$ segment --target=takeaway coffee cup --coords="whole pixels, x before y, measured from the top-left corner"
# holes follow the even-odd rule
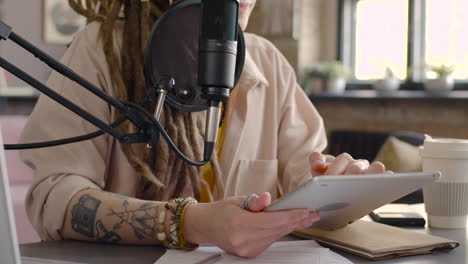
[[[429,172],[434,171],[440,171],[442,175],[439,180],[424,187],[423,192],[426,211],[428,215],[428,222],[431,227],[442,228],[466,228],[467,224],[468,206],[468,140],[454,139],[435,139],[427,136],[420,153],[422,158],[423,171]]]

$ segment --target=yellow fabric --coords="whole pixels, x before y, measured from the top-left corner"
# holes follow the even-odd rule
[[[213,193],[215,187],[216,181],[210,161],[209,163],[202,167],[202,172],[201,174],[203,178],[209,186],[211,192],[208,192],[206,186],[202,184],[201,189],[201,194],[199,202],[204,203],[212,202],[212,199],[209,193]],[[220,160],[224,142],[224,134],[227,121],[225,117],[219,131],[215,148],[216,148],[218,158]],[[224,102],[222,106],[222,111],[225,112],[226,108]]]

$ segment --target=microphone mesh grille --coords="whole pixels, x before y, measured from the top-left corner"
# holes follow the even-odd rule
[[[203,0],[203,20],[202,39],[210,39],[226,41],[237,41],[238,9],[238,2],[234,0]]]

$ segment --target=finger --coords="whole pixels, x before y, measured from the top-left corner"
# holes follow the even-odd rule
[[[320,172],[324,170],[326,170],[326,157],[320,153],[318,152],[313,152],[309,157],[310,167],[311,165],[311,170],[314,172]]]
[[[248,196],[246,195],[242,196],[234,196],[226,198],[226,201],[228,201],[233,204],[241,208],[243,208],[243,206],[244,200],[248,198]],[[250,199],[252,200],[249,201],[249,205],[251,201],[257,198],[258,200],[259,195],[255,194],[251,194],[258,196]]]
[[[332,162],[337,158],[331,155],[325,155],[326,159],[326,163],[328,164]]]
[[[364,173],[369,167],[369,162],[365,160],[358,160],[358,161],[351,163],[346,169],[344,173],[344,174],[349,175],[353,175],[351,174],[357,175],[364,174]]]
[[[386,174],[394,174],[394,172],[390,170],[388,170],[387,169]]]
[[[300,224],[296,226],[291,228],[290,232],[292,232],[296,230],[307,228],[311,227],[313,224],[314,223],[320,220],[320,212],[310,212],[309,215],[309,217],[299,223]]]
[[[272,212],[267,212],[249,213],[246,217],[246,221],[251,224],[249,225],[253,228],[271,229],[284,227],[285,226],[297,225],[301,221],[305,219],[309,216],[309,211],[306,209],[295,209],[293,210],[282,211]]]
[[[326,173],[328,169],[328,166],[324,165],[326,166],[320,167],[312,171],[312,175],[315,176],[327,174]]]
[[[271,194],[267,192],[265,192],[260,195],[249,200],[248,205],[249,211],[256,212],[262,211],[268,206],[271,204]],[[249,196],[238,196],[236,197],[230,197],[225,200],[229,201],[240,208],[243,208],[243,204],[245,199]]]
[[[373,162],[369,167],[365,174],[378,174],[383,173],[387,170],[385,170],[385,166],[380,162]]]
[[[309,212],[309,216],[304,219],[300,221],[295,225],[288,225],[277,229],[279,233],[283,232],[283,235],[288,234],[294,231],[311,227],[314,223],[320,220],[320,213],[318,212]]]
[[[370,162],[368,160],[364,159],[359,159],[356,161],[362,162],[366,164],[368,167],[370,164]]]
[[[252,198],[249,202],[248,207],[250,211],[254,212],[258,212],[262,211],[271,204],[271,194],[268,192],[264,192],[258,197]]]
[[[320,213],[318,212],[310,212],[308,217],[301,221],[296,225],[285,226],[285,227],[277,229],[277,232],[274,233],[277,238],[281,238],[297,230],[308,228],[309,228],[314,225],[313,224],[319,220],[320,220]]]
[[[345,153],[343,153],[338,156],[332,163],[328,165],[328,169],[326,173],[326,175],[340,175],[344,174],[345,171],[348,166],[355,161],[349,154]]]
[[[312,161],[317,160],[321,161],[325,163],[326,161],[326,156],[322,154],[319,152],[312,152],[310,155],[310,160]]]
[[[242,206],[244,199],[248,196],[233,196],[235,197],[230,197],[226,198],[226,202],[227,201],[239,207],[240,208],[242,208]]]

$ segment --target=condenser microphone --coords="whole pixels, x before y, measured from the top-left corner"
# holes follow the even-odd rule
[[[205,138],[204,161],[211,160],[217,136],[222,102],[228,100],[231,91],[239,80],[243,69],[245,57],[245,42],[242,30],[238,23],[239,0],[185,0],[177,3],[158,19],[153,27],[145,56],[145,76],[148,82],[148,87],[154,87],[158,92],[158,101],[154,115],[157,120],[161,115],[162,105],[166,103],[176,110],[184,112],[194,112],[207,111]]]
[[[146,143],[150,147],[158,144],[160,135],[179,158],[194,166],[204,166],[211,159],[219,121],[221,103],[229,98],[230,91],[240,79],[245,59],[245,43],[242,30],[238,24],[237,17],[240,1],[232,0],[184,0],[174,5],[156,21],[148,41],[145,56],[145,79],[147,80],[148,94],[140,103],[121,101],[110,96],[66,66],[57,61],[12,31],[11,27],[0,20],[0,40],[11,40],[65,77],[76,82],[92,93],[118,110],[123,117],[109,125],[32,77],[0,56],[0,66],[63,106],[101,129],[88,135],[52,141],[17,145],[6,145],[6,149],[28,149],[49,147],[79,142],[97,137],[106,132],[126,144]],[[181,152],[159,122],[165,102],[177,111],[190,112],[208,111],[204,160],[200,162],[193,161]],[[138,132],[126,134],[116,129],[120,124],[128,120],[135,126]],[[155,113],[149,113],[145,108],[157,101]]]
[[[201,30],[199,48],[198,83],[202,90],[202,97],[206,99],[208,103],[208,109],[206,122],[205,139],[205,159],[210,159],[212,155],[218,133],[218,129],[221,116],[221,104],[229,99],[230,93],[235,84],[236,69],[238,28],[238,24],[239,0],[202,0],[202,7]]]

